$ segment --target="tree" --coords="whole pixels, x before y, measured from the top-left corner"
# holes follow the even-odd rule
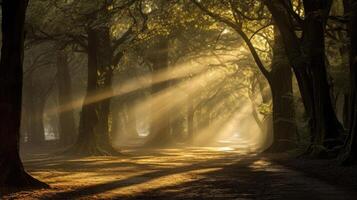
[[[357,158],[357,109],[356,111],[357,105],[357,2],[350,0],[349,3],[349,7],[350,9],[348,14],[349,18],[349,23],[348,27],[350,39],[350,65],[351,95],[350,100],[351,104],[350,117],[351,121],[349,129],[349,135],[347,139],[345,152],[342,156],[342,164],[350,164],[356,162]]]
[[[58,50],[57,53],[56,63],[57,71],[58,96],[58,102],[59,106],[63,105],[67,105],[72,103],[72,94],[71,81],[70,72],[67,53],[65,50]],[[69,145],[73,143],[76,131],[75,122],[73,112],[73,110],[68,110],[63,112],[59,112],[59,122],[60,136],[60,140],[63,145]]]
[[[112,80],[114,72],[124,54],[125,46],[132,42],[137,38],[138,34],[144,30],[146,26],[145,21],[146,15],[142,12],[141,1],[123,0],[110,1],[98,0],[92,3],[84,1],[75,1],[71,2],[65,1],[51,1],[51,7],[54,13],[58,13],[60,22],[40,22],[47,24],[47,30],[42,30],[34,26],[34,32],[35,38],[42,40],[52,40],[59,41],[73,48],[73,50],[86,53],[88,58],[87,69],[87,93],[85,96],[79,123],[78,137],[72,148],[68,151],[76,154],[93,155],[105,155],[118,154],[112,146],[110,142],[110,126],[109,122],[111,117],[110,105],[113,94],[112,88]],[[62,106],[61,112],[66,112],[81,105],[68,104]],[[69,30],[61,24],[64,19],[72,22],[67,24],[74,29]]]
[[[0,188],[9,187],[22,188],[26,187],[33,188],[38,188],[47,187],[47,185],[39,181],[26,173],[22,164],[19,153],[20,124],[21,116],[22,86],[23,60],[24,48],[23,50],[24,40],[24,23],[26,10],[28,2],[27,0],[7,0],[2,2],[2,45],[0,67],[2,71],[0,75],[1,90],[0,101],[0,110],[1,114],[0,125],[0,168],[1,172],[0,179]]]
[[[51,65],[51,61],[52,57],[49,50],[53,47],[50,45],[36,45],[38,46],[33,46],[25,51],[24,67],[23,80],[23,108],[25,111],[25,117],[27,121],[28,126],[26,132],[21,133],[23,134],[26,133],[27,139],[27,143],[34,146],[41,145],[45,143],[45,134],[44,113],[46,104],[48,101],[55,84],[55,74]]]
[[[271,0],[273,1],[264,1],[268,8],[281,33],[284,43],[285,49],[296,76],[307,115],[309,119],[311,138],[311,145],[307,152],[315,155],[319,155],[324,152],[322,148],[332,149],[341,144],[341,140],[342,127],[337,118],[331,101],[330,88],[327,77],[325,50],[325,26],[331,6],[332,1],[310,0],[302,1],[305,13],[304,14],[305,18],[303,20],[293,8],[289,0],[281,1]],[[295,31],[298,27],[302,32],[302,38]]]
[[[167,145],[170,141],[171,137],[170,126],[170,113],[167,111],[163,111],[162,116],[159,118],[152,117],[151,121],[150,130],[150,134],[148,142],[147,140],[147,145],[152,146],[158,146]],[[164,37],[158,41],[158,43],[154,45],[154,50],[148,56],[150,60],[153,64],[153,71],[155,72],[163,70],[167,70],[169,66],[169,39]],[[170,81],[163,81],[165,82],[158,83],[152,86],[152,95],[156,95],[166,90],[170,85]],[[154,112],[155,113],[160,111],[152,110],[153,114],[150,116],[155,116]],[[167,105],[163,104],[162,107],[164,107]]]
[[[216,12],[211,10],[202,3],[195,0],[191,0],[198,8],[217,21],[225,24],[234,30],[244,41],[251,53],[259,69],[268,82],[272,93],[273,107],[273,126],[274,140],[270,150],[276,152],[284,151],[294,147],[293,142],[297,130],[295,122],[293,99],[291,98],[292,92],[292,76],[289,64],[286,61],[286,56],[285,52],[282,48],[282,42],[278,30],[275,30],[275,43],[273,47],[273,57],[270,72],[264,65],[264,63],[260,56],[258,51],[251,40],[257,33],[271,24],[266,16],[266,14],[262,8],[262,5],[255,7],[246,2],[230,1],[222,2],[222,7],[216,8]],[[250,37],[247,34],[247,28],[242,25],[248,20],[255,21],[269,21],[262,28],[258,28]],[[251,10],[244,10],[244,12],[239,10],[243,4],[247,8],[252,7]],[[242,13],[258,13],[257,16],[248,16]],[[231,12],[233,16],[225,17],[227,10]],[[214,8],[220,3],[211,3],[210,5]],[[279,77],[284,77],[283,79]]]

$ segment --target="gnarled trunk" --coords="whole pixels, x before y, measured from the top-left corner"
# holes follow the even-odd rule
[[[24,28],[24,24],[26,9],[28,1],[26,0],[12,0],[10,1],[2,1],[2,45],[0,67],[2,72],[0,74],[0,84],[1,88],[0,93],[0,162],[0,192],[3,188],[12,187],[18,188],[29,187],[47,187],[47,185],[35,179],[25,172],[20,158],[19,151],[20,128],[22,97],[23,58]]]

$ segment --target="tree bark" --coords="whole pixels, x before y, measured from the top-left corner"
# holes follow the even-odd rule
[[[269,81],[272,93],[273,115],[273,142],[268,151],[277,152],[282,152],[291,149],[295,147],[295,136],[297,132],[297,128],[295,120],[295,111],[293,99],[292,94],[293,94],[292,81],[292,72],[285,51],[283,42],[278,29],[275,27],[275,43],[273,48],[273,52],[272,69],[269,74]]]
[[[87,51],[88,57],[87,70],[87,82],[86,95],[83,103],[82,110],[80,114],[80,120],[79,125],[78,136],[76,142],[73,147],[74,152],[70,151],[72,153],[83,155],[103,155],[107,154],[99,147],[98,141],[99,139],[96,133],[96,127],[98,124],[98,114],[97,116],[98,102],[91,102],[96,94],[97,90],[98,74],[97,75],[98,66],[97,68],[98,62],[98,45],[99,41],[97,31],[90,29],[87,31],[88,35],[88,47]]]
[[[346,151],[344,153],[342,157],[342,164],[351,164],[356,162],[357,158],[357,1],[350,0],[349,12],[350,20],[348,28],[350,37],[350,60],[351,90],[350,101],[351,105],[350,114],[350,124],[349,135],[347,139],[346,147]]]
[[[56,65],[57,69],[57,74],[58,94],[58,98],[59,108],[62,105],[70,105],[72,101],[72,97],[71,80],[68,63],[68,60],[66,52],[59,50],[57,53],[57,61]],[[74,142],[75,135],[76,135],[74,115],[72,109],[64,111],[59,110],[59,119],[60,143],[65,146],[70,145]]]
[[[111,122],[112,114],[110,110],[113,93],[112,86],[114,65],[118,63],[113,63],[113,50],[111,46],[110,31],[109,27],[104,27],[97,31],[99,36],[98,57],[98,67],[101,81],[99,81],[98,86],[98,91],[101,93],[106,94],[107,98],[104,99],[98,102],[99,108],[98,113],[99,125],[98,129],[101,136],[101,145],[103,149],[112,154],[116,154],[118,152],[112,147],[111,140]]]
[[[326,60],[325,53],[325,21],[322,16],[315,16],[315,13],[321,10],[329,9],[324,7],[326,3],[319,2],[322,0],[316,0],[316,2],[310,1],[304,1],[304,6],[306,14],[306,25],[303,38],[305,50],[308,56],[309,64],[308,68],[305,70],[309,70],[311,78],[310,79],[312,83],[312,96],[313,102],[312,109],[314,115],[312,123],[314,128],[312,134],[312,141],[313,145],[323,145],[328,148],[334,147],[338,141],[337,140],[340,134],[342,127],[336,116],[331,99],[330,88],[328,81],[325,60]]]
[[[0,152],[0,189],[9,188],[32,188],[47,187],[47,185],[37,180],[25,172],[24,168],[21,161],[19,153],[20,123],[21,119],[22,91],[23,63],[24,47],[24,23],[26,10],[28,2],[27,0],[7,0],[2,2],[2,45],[0,67],[2,72],[0,74],[0,83],[1,87],[0,94]]]

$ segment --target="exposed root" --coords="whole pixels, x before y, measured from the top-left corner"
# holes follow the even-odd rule
[[[9,176],[5,178],[5,182],[1,184],[0,182],[0,196],[3,195],[13,193],[19,191],[27,190],[46,189],[50,188],[51,187],[47,184],[36,179],[23,170],[16,172],[14,170],[10,173],[6,175]]]

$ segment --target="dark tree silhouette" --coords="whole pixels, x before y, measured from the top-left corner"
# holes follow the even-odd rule
[[[326,22],[331,6],[331,1],[311,0],[303,2],[306,17],[302,20],[292,9],[291,2],[287,0],[281,1],[265,1],[265,2],[275,21],[281,33],[284,43],[287,55],[295,73],[298,83],[305,108],[309,121],[311,136],[311,146],[307,152],[317,156],[322,153],[320,145],[330,149],[341,144],[339,138],[342,131],[342,127],[337,118],[331,102],[330,93],[330,88],[327,77],[325,50],[325,38],[324,34]],[[303,32],[301,40],[295,31],[297,25]]]
[[[351,101],[350,112],[350,119],[351,119],[349,136],[347,140],[346,147],[346,151],[343,157],[343,164],[350,164],[356,162],[357,158],[357,109],[356,111],[357,105],[357,2],[351,0],[349,8],[350,8],[349,14],[350,18],[350,22],[348,27],[349,29],[349,34],[351,38],[350,47],[351,47],[350,52],[350,63],[351,85],[351,96],[350,103]]]
[[[1,114],[0,121],[0,172],[0,187],[11,187],[15,188],[28,187],[46,187],[47,185],[37,180],[26,173],[22,164],[19,153],[20,124],[21,116],[22,87],[24,43],[24,23],[26,10],[28,2],[27,0],[6,0],[2,2],[2,45],[0,66],[1,70],[0,79],[1,88],[0,93],[0,110]]]

